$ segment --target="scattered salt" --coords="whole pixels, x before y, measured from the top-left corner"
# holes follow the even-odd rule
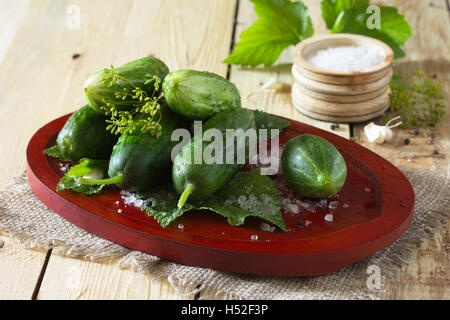
[[[318,207],[323,209],[327,207],[327,200],[325,199],[321,199],[323,200],[320,200],[317,206],[318,206]]]
[[[324,220],[330,222],[334,221],[333,220],[333,214],[327,214],[326,216],[325,214]]]
[[[140,199],[139,199],[132,193],[131,192],[122,190],[121,192],[121,196],[123,200],[125,205],[135,206],[139,208],[144,204],[144,200]]]
[[[307,61],[314,66],[321,69],[339,72],[343,72],[364,71],[381,63],[385,59],[385,55],[380,48],[373,46],[363,46],[359,47],[351,46],[342,46],[338,47],[332,47],[322,50],[317,51],[316,53],[308,57]]]
[[[307,226],[313,223],[309,220],[305,220],[304,223],[305,226]]]
[[[298,214],[300,211],[299,206],[295,204],[289,204],[287,207],[289,211],[295,214]]]
[[[118,209],[117,212],[117,213],[121,214],[119,213],[122,213],[122,209]]]
[[[333,201],[329,203],[328,208],[333,209],[337,209],[339,205],[339,202],[337,201]]]
[[[253,240],[258,240],[258,235],[251,235],[250,239]]]
[[[269,232],[273,232],[275,229],[275,227],[271,227],[268,223],[261,223],[260,227],[261,229],[261,230]]]
[[[371,189],[366,187],[365,189],[364,187],[364,191],[367,192],[371,192]]]

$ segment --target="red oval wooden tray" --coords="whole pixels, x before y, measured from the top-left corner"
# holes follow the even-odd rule
[[[291,120],[291,124],[280,137],[281,144],[295,136],[306,133],[322,136],[336,146],[344,156],[348,169],[347,180],[341,192],[329,201],[338,201],[339,206],[336,210],[322,209],[314,213],[306,211],[299,214],[285,212],[284,217],[288,229],[287,233],[278,229],[273,232],[264,231],[260,229],[261,220],[249,217],[242,227],[231,227],[222,216],[206,211],[187,212],[164,230],[155,220],[133,206],[125,205],[118,189],[110,189],[99,195],[89,197],[67,190],[57,193],[55,189],[63,172],[61,163],[46,156],[42,151],[55,143],[56,136],[70,115],[66,115],[51,122],[39,130],[31,139],[27,149],[28,177],[31,188],[36,195],[48,208],[79,227],[123,246],[184,264],[234,272],[265,275],[298,276],[328,274],[381,250],[399,238],[407,229],[412,219],[415,197],[410,183],[400,171],[383,158],[353,142],[319,129]],[[324,216],[332,211],[333,222],[324,221]],[[252,240],[252,235],[258,235],[258,240]],[[300,218],[304,226],[297,225]]]

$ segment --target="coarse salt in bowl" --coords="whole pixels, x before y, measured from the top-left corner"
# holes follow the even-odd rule
[[[341,72],[365,71],[378,65],[385,60],[385,54],[379,47],[372,45],[366,45],[364,46],[346,46],[328,47],[330,48],[320,50],[311,55],[305,60],[317,68],[330,71]]]
[[[394,55],[391,48],[381,41],[365,36],[350,34],[331,34],[333,35],[320,36],[307,39],[299,43],[294,50],[294,63],[309,72],[318,74],[348,76],[364,73],[376,73],[392,66],[393,59]]]

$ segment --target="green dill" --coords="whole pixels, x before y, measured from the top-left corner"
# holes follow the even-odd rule
[[[122,91],[115,92],[115,97],[118,101],[113,103],[109,102],[105,103],[101,108],[110,119],[106,120],[109,124],[106,129],[114,134],[149,133],[157,138],[161,133],[161,127],[159,123],[161,118],[160,106],[159,101],[162,96],[157,96],[161,84],[161,80],[158,76],[149,74],[145,75],[147,79],[143,85],[148,85],[153,83],[154,89],[151,95],[148,95],[146,91],[135,85],[125,77],[121,75],[112,67],[104,69],[105,75],[102,80],[109,87],[122,82],[127,83],[131,88],[131,90],[125,87]],[[121,106],[128,106],[127,110],[122,110]]]
[[[405,128],[436,126],[440,119],[444,116],[446,111],[445,98],[442,92],[441,86],[428,79],[423,72],[417,72],[411,76],[405,77],[395,74],[390,84],[391,91],[390,98],[390,108],[382,120],[384,122],[394,116],[400,116],[403,123],[400,127]]]

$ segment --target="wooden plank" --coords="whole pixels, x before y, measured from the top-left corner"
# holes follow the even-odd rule
[[[0,64],[2,63],[3,59],[6,54],[8,50],[10,45],[14,38],[18,28],[20,25],[28,9],[31,0],[5,0],[0,2],[0,21],[1,25],[0,30],[0,37],[1,41],[0,46]]]
[[[38,251],[34,250],[26,250],[22,247],[20,245],[17,240],[9,238],[5,236],[0,236],[0,243],[2,243],[0,250],[0,281],[1,285],[0,296],[0,300],[26,299],[25,300],[31,299],[40,275],[46,256],[46,250],[42,250]]]
[[[450,36],[448,32],[450,28],[449,14],[445,0],[423,1],[417,0],[411,1],[392,0],[379,2],[384,4],[396,6],[406,17],[413,29],[413,36],[407,43],[405,49],[407,57],[401,60],[395,67],[395,71],[406,76],[418,71],[423,71],[442,85],[443,90],[447,98],[445,103],[450,106],[450,46]],[[379,145],[369,143],[363,134],[363,125],[354,126],[355,140],[366,147],[381,155],[398,166],[422,168],[432,170],[450,177],[450,168],[448,158],[450,151],[450,114],[447,109],[447,113],[436,128],[419,129],[420,133],[416,136],[413,130],[403,130],[395,129],[395,137],[391,142]],[[437,236],[435,240],[430,240],[419,250],[416,262],[406,268],[397,279],[388,279],[388,283],[384,297],[394,299],[446,299],[450,297],[448,290],[448,276],[447,272],[449,265],[447,250],[449,241],[449,227],[445,232]],[[404,142],[407,138],[411,141],[407,146]]]
[[[42,267],[46,257],[46,250],[36,251],[25,250],[19,245],[18,241],[2,235],[0,240],[3,244],[0,249],[0,280],[1,286],[0,295],[0,299],[31,299],[32,295],[41,272]],[[0,2],[0,66],[8,51],[22,22],[24,17],[28,11],[30,0],[8,0]],[[12,174],[8,174],[11,168],[8,156],[2,156],[0,159],[1,172],[0,177],[0,189],[4,189]],[[14,126],[8,126],[9,121],[2,121],[2,127],[6,126],[7,130],[1,134],[0,141],[2,145],[6,145],[8,141],[13,141],[16,139],[11,139],[11,132],[15,132]],[[8,108],[2,103],[1,111],[5,111]],[[21,159],[22,164],[25,159]]]
[[[116,263],[104,263],[88,262],[77,259],[73,259],[52,254],[41,286],[37,298],[38,300],[53,299],[90,300],[95,299],[109,300],[124,299],[134,300],[171,299],[180,299],[181,297],[170,285],[167,281],[160,281],[144,273],[136,273],[132,271],[119,269]]]
[[[350,132],[349,125],[345,124],[341,124],[337,130],[331,130],[331,123],[314,120],[301,114],[293,108],[291,101],[291,87],[293,80],[291,73],[292,61],[292,52],[293,46],[282,54],[278,62],[272,67],[266,68],[260,67],[252,68],[236,66],[232,66],[230,72],[230,80],[237,86],[241,93],[243,106],[252,109],[256,108],[262,110],[309,124],[337,134],[346,138],[350,138]],[[240,33],[252,24],[257,18],[253,5],[250,1],[240,1],[236,27],[235,41],[238,41]],[[315,35],[326,33],[326,27],[321,17],[320,0],[303,1],[308,6],[310,15],[315,27]],[[257,92],[253,92],[274,77],[277,82],[269,90]]]
[[[111,64],[119,65],[127,61],[151,54],[162,58],[171,69],[190,68],[212,71],[225,76],[228,68],[222,61],[228,53],[231,40],[235,2],[227,0],[186,2],[181,0],[137,0],[131,1],[113,0],[101,0],[97,1],[79,0],[68,2],[56,0],[32,1],[0,66],[0,93],[3,97],[2,104],[3,117],[9,119],[0,129],[1,145],[10,152],[1,160],[0,175],[5,182],[25,169],[25,149],[29,139],[36,129],[53,119],[77,108],[84,104],[82,85],[88,74]],[[116,267],[64,258],[52,254],[47,269],[52,271],[44,277],[38,298],[77,298],[65,286],[66,270],[71,261],[84,274],[93,276],[81,278],[81,286],[91,288],[86,297],[100,299],[113,297],[135,298],[142,297],[181,298],[170,287],[167,281],[162,281],[157,287],[150,285],[151,279],[142,282],[142,276],[126,270],[120,270]],[[70,29],[68,23],[73,11],[68,8],[80,9],[80,29]],[[116,285],[113,295],[93,279],[101,275]],[[132,279],[135,292],[130,294],[128,284],[120,279]],[[18,279],[23,275],[14,273],[11,281],[12,285],[21,285]],[[72,59],[74,53],[80,54],[80,58]],[[9,264],[10,270],[16,270],[15,265]],[[199,19],[199,12],[208,12]]]

